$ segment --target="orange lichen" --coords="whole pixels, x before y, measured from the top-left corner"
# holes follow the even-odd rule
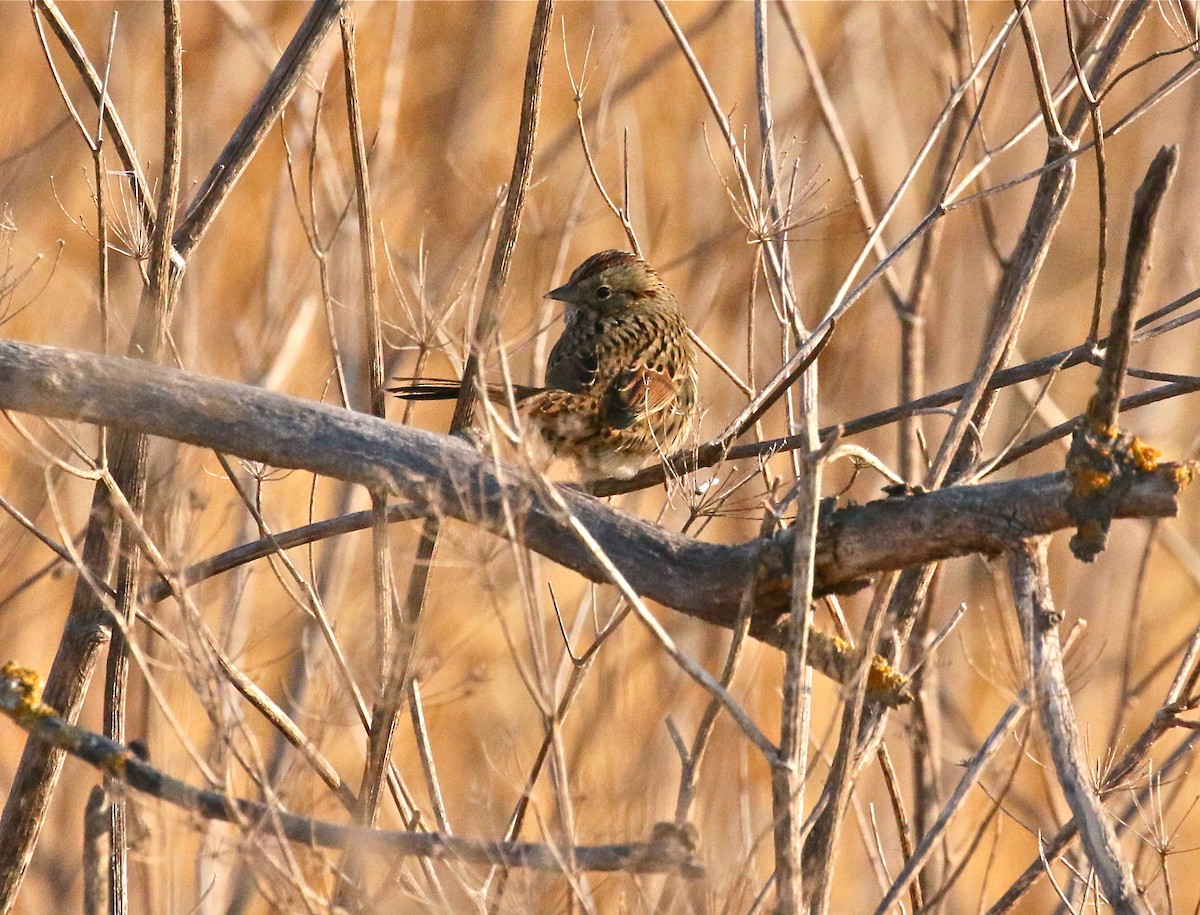
[[[1074,488],[1075,495],[1085,496],[1101,490],[1110,485],[1112,478],[1111,474],[1090,468],[1078,468],[1073,475],[1075,483]]]
[[[1143,472],[1151,472],[1156,469],[1161,452],[1157,449],[1143,442],[1135,437],[1130,444],[1130,451],[1136,468]]]
[[[872,693],[884,693],[894,695],[901,702],[911,701],[912,696],[907,687],[910,679],[890,666],[882,657],[874,656],[868,679],[868,690]]]
[[[1108,425],[1103,416],[1099,415],[1101,411],[1095,394],[1089,400],[1084,414],[1088,428],[1100,438],[1115,440],[1120,436],[1120,429],[1115,425]]]
[[[125,770],[128,762],[137,758],[130,750],[124,750],[123,752],[111,754],[104,758],[103,768],[110,774],[120,779],[124,779],[126,776]]]
[[[895,706],[905,704],[913,699],[907,688],[909,679],[889,664],[885,659],[874,654],[867,677],[868,694],[888,705]],[[842,677],[850,677],[857,655],[856,649],[842,637],[817,632],[813,633],[826,643],[833,662],[842,668]],[[815,650],[814,654],[820,652],[815,639],[809,650]]]

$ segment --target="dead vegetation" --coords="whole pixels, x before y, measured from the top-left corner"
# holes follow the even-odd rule
[[[0,51],[13,78],[3,110],[0,430],[0,625],[6,805],[0,827],[0,911],[445,911],[724,912],[1195,911],[1200,891],[1187,865],[1200,840],[1194,808],[1200,633],[1194,496],[1197,280],[1192,252],[1197,45],[1194,4],[483,4],[136,4],[71,6],[0,6]],[[614,246],[641,252],[677,293],[700,347],[703,418],[692,448],[586,493],[527,454],[510,398],[483,383],[537,384],[560,318],[541,296],[589,253]],[[386,401],[394,376],[468,378],[454,410]]]

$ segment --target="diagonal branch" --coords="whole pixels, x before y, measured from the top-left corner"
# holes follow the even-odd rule
[[[1046,538],[1015,545],[1008,555],[1009,575],[1030,666],[1031,688],[1051,752],[1059,783],[1078,824],[1089,862],[1097,874],[1109,905],[1120,915],[1141,915],[1150,911],[1135,884],[1129,863],[1121,856],[1112,816],[1105,810],[1091,778],[1065,678],[1057,629],[1063,615],[1055,608],[1050,591]]]
[[[412,501],[421,512],[436,512],[511,538],[503,504],[520,508],[516,526],[527,547],[597,582],[609,581],[604,567],[566,528],[559,514],[516,467],[505,467],[501,482],[491,461],[464,442],[327,405],[127,359],[106,357],[5,340],[0,343],[0,408],[111,426],[206,447],[275,466],[300,469],[367,486],[383,486]],[[1072,526],[1063,504],[1069,488],[1064,474],[1048,475],[877,501],[836,511],[822,518],[815,561],[814,594],[853,591],[876,573],[979,552],[998,554],[1017,541]],[[574,490],[564,488],[562,495],[571,512],[596,540],[637,593],[698,619],[729,628],[735,624],[744,587],[759,574],[751,635],[781,647],[791,589],[792,531],[784,531],[765,544],[758,540],[733,545],[707,543],[630,516]],[[1190,466],[1163,463],[1153,472],[1139,473],[1117,507],[1116,517],[1167,517],[1176,514],[1176,493],[1190,478]],[[853,657],[826,664],[814,658],[814,665],[840,680],[854,670]]]

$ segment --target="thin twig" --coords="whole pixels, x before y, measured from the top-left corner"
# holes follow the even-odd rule
[[[513,164],[483,297],[468,351],[450,430],[453,436],[471,427],[484,383],[482,375],[486,355],[494,342],[500,328],[500,301],[520,228],[525,198],[532,180],[533,155],[539,121],[544,60],[552,22],[553,0],[539,0],[533,21],[527,55],[519,126]],[[441,529],[441,518],[431,513],[422,525],[404,603],[398,636],[379,706],[381,714],[372,722],[372,747],[381,759],[386,759],[395,718],[411,675],[411,664],[419,622],[424,607]]]
[[[375,232],[370,180],[359,93],[355,24],[349,14],[343,10],[339,18],[342,46],[348,129],[354,169],[365,319],[369,387],[368,391],[369,411],[374,416],[382,418],[385,414],[384,368],[375,245]],[[393,585],[387,526],[388,494],[384,487],[375,487],[370,492],[372,507],[372,584],[377,641],[377,667],[381,681],[387,683],[393,624]],[[355,816],[357,825],[372,826],[376,819],[398,706],[384,709],[382,698],[373,711],[370,743],[358,797],[359,804]],[[381,744],[377,736],[382,734],[388,735]]]
[[[223,204],[294,93],[323,40],[334,24],[346,0],[315,0],[254,103],[243,118],[196,191],[172,239],[173,246],[185,261],[207,232]]]
[[[1082,839],[1091,865],[1097,872],[1109,904],[1121,915],[1137,915],[1150,911],[1135,884],[1129,865],[1120,852],[1112,818],[1103,807],[1089,774],[1089,765],[1084,756],[1062,664],[1061,650],[1057,630],[1062,615],[1054,606],[1049,587],[1049,572],[1046,562],[1047,540],[1043,538],[1013,548],[1009,553],[1009,573],[1022,632],[1029,658],[1031,686],[1062,790],[1080,828]]]
[[[1088,410],[1090,422],[1110,428],[1116,428],[1119,406],[1134,328],[1133,314],[1143,298],[1151,264],[1149,256],[1160,206],[1174,175],[1180,151],[1174,146],[1164,146],[1157,154],[1136,194],[1131,218],[1122,284],[1110,331],[1103,371],[1097,382],[1097,395]]]
[[[170,238],[175,222],[181,170],[183,115],[182,43],[178,0],[164,0],[164,70],[165,100],[163,166],[148,265],[149,284],[137,316],[144,319],[145,331],[134,330],[134,341],[145,347],[143,358],[156,362],[165,344],[172,310]],[[104,696],[105,735],[115,741],[125,742],[126,730],[129,647],[124,636],[133,621],[141,561],[141,549],[131,525],[122,525],[115,586],[117,611],[125,625],[114,627],[108,654]],[[125,799],[115,795],[110,801],[109,905],[111,915],[124,915],[129,911],[128,860],[129,855]],[[145,436],[136,436],[129,442],[135,456],[119,485],[140,524],[146,502],[148,441]]]
[[[954,816],[962,807],[970,790],[979,779],[986,765],[1001,746],[1010,731],[1027,709],[1023,702],[1018,701],[1009,705],[978,749],[964,767],[965,771],[936,819],[915,850],[907,859],[904,867],[896,877],[876,909],[876,915],[886,915],[901,896],[909,884],[919,873]]]

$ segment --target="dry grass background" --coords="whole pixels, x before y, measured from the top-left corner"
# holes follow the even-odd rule
[[[532,191],[503,304],[503,336],[516,380],[538,379],[547,306],[540,297],[591,251],[625,245],[621,228],[593,188],[576,133],[565,49],[577,79],[587,59],[588,136],[601,177],[618,194],[627,137],[632,223],[700,336],[739,373],[761,384],[779,364],[779,331],[756,271],[756,252],[726,193],[734,171],[704,99],[653,4],[567,4],[555,10]],[[479,298],[500,191],[511,167],[532,7],[522,3],[357,4],[354,8],[376,212],[390,274],[382,293],[396,372],[410,374],[423,333],[438,328],[427,374],[453,375]],[[317,264],[304,236],[316,92],[323,87],[314,189],[335,300],[330,311],[357,409],[367,404],[359,257],[353,219],[331,233],[353,192],[338,42],[330,36],[302,88],[189,263],[172,332],[177,360],[189,370],[337,403]],[[772,7],[769,44],[776,134],[784,167],[806,190],[788,243],[801,307],[810,325],[824,313],[866,238],[852,196],[858,180],[878,213],[912,161],[954,82],[951,4],[789,4],[816,54],[862,175],[844,172],[797,53]],[[544,585],[528,608],[507,545],[453,524],[439,552],[416,661],[449,820],[458,835],[501,836],[545,727],[520,675],[538,651],[561,686],[563,646]],[[0,182],[10,278],[43,257],[6,297],[5,337],[99,351],[89,154],[64,113],[25,4],[0,5]],[[1151,525],[1124,521],[1095,565],[1078,564],[1057,537],[1050,556],[1059,606],[1089,626],[1073,656],[1072,687],[1092,759],[1125,747],[1155,710],[1200,612],[1196,498],[1185,494],[1180,517],[1158,527],[1133,638],[1128,626]],[[578,842],[637,840],[673,814],[680,768],[665,719],[689,736],[708,699],[631,619],[600,653],[561,732]],[[207,620],[243,669],[288,708],[353,786],[366,743],[325,651],[276,571],[263,561],[194,588]],[[293,872],[273,841],[206,824],[154,803],[139,803],[133,911],[225,911],[234,877],[259,881],[247,911],[301,908],[301,879],[318,901],[329,893],[331,856],[301,853]],[[936,657],[937,764],[943,797],[1022,680],[1010,601],[978,556],[946,564],[928,608],[935,630],[963,603],[967,614]],[[184,200],[237,124],[306,9],[299,3],[184,4]],[[947,215],[927,300],[927,391],[970,377],[1001,270],[986,228],[1007,256],[1029,208],[1031,180]],[[694,814],[708,877],[689,897],[696,911],[747,912],[773,869],[769,768],[725,717],[717,725]],[[951,830],[947,856],[957,859],[1017,765],[1002,807],[940,911],[972,913],[994,901],[1066,816],[1039,736],[1020,727],[1009,740]],[[1164,207],[1146,310],[1199,286],[1194,250],[1199,97],[1191,81],[1108,142],[1111,306],[1134,188],[1160,144],[1181,145],[1180,173]],[[186,565],[257,535],[211,452],[155,441],[147,526],[172,562]],[[1091,316],[1098,222],[1095,159],[1085,154],[1072,200],[1039,280],[1018,347],[1027,359],[1082,342]],[[845,318],[820,361],[820,423],[840,422],[898,402],[898,320],[880,283]],[[238,794],[258,793],[224,742],[269,758],[272,733],[191,660],[142,632],[152,672],[191,741]],[[0,655],[46,671],[59,638],[75,575],[57,567],[19,588],[53,557],[11,519],[0,519]],[[1200,781],[1187,763],[1162,784],[1160,805],[1129,822],[1124,845],[1160,911],[1196,911]],[[151,176],[161,167],[161,8],[153,3],[120,3],[109,91]],[[376,683],[370,538],[364,531],[292,555],[318,589],[368,699]],[[751,158],[758,161],[752,4],[673,6]],[[831,912],[872,912],[881,892],[873,867],[900,868],[897,832],[877,767],[861,778],[839,854]],[[80,906],[81,811],[95,772],[69,760],[17,908],[30,913]],[[0,430],[0,493],[56,538],[83,530],[93,487],[56,471],[6,423]],[[1005,50],[963,168],[1039,115],[1027,58],[1017,36]],[[255,491],[274,531],[370,504],[366,492],[298,473],[271,473]],[[448,903],[430,892],[415,863],[396,864],[382,911],[474,910],[484,870],[438,866]],[[737,542],[757,534],[764,486],[750,461],[715,471],[721,481],[752,479],[694,528],[704,539]],[[778,735],[782,655],[751,643],[732,690],[768,735]],[[1193,454],[1200,426],[1191,397],[1132,413],[1125,423],[1171,457]],[[145,736],[155,765],[195,783],[201,777],[136,673],[131,732]],[[596,912],[651,911],[665,878],[591,875]],[[574,894],[564,878],[513,874],[504,903],[508,911],[561,911]],[[1138,346],[1135,366],[1193,373],[1199,332],[1194,324]],[[117,255],[112,272],[112,349],[122,351],[142,283],[136,260]],[[344,817],[302,764],[291,757],[275,790],[295,812]],[[1144,66],[1104,101],[1109,126],[1185,63],[1189,52]],[[661,609],[673,637],[711,671],[721,666],[729,634]],[[818,676],[813,700],[814,778],[819,785],[841,714],[835,685]],[[690,483],[621,497],[620,508],[677,527],[687,519]],[[592,595],[606,613],[616,596],[544,561],[534,563],[572,622]],[[703,367],[704,439],[716,434],[745,402],[737,388],[708,362]],[[975,189],[996,185],[1041,164],[1046,140],[1039,127],[990,163]],[[1060,5],[1040,4],[1033,13],[1052,82],[1069,73]],[[98,3],[63,8],[94,61],[102,60],[114,6]],[[1177,8],[1154,8],[1126,60],[1182,44]],[[1030,390],[1007,390],[985,441],[994,453],[1026,417]],[[880,477],[837,465],[826,475],[826,493],[860,501],[879,496]],[[906,194],[883,240],[892,245],[927,212],[929,167]],[[1084,366],[1056,380],[1050,400],[1068,416],[1082,410],[1095,375]],[[405,718],[393,759],[429,819],[419,762]],[[1012,6],[968,3],[971,45],[982,48]],[[542,777],[526,837],[555,836],[555,791]],[[910,799],[909,716],[893,714],[887,739]],[[416,524],[392,528],[392,558],[403,584],[415,549]],[[9,784],[24,740],[10,725],[0,726],[0,786]],[[1011,477],[1062,468],[1063,449],[1051,446],[1003,472]],[[1144,686],[1112,736],[1124,664]],[[854,439],[895,466],[895,426]],[[1059,902],[1044,878],[1020,910],[1049,913]],[[185,642],[190,623],[166,603],[153,612]],[[450,411],[421,406],[412,421],[444,432]],[[627,92],[621,83],[665,46],[663,62]],[[101,682],[95,681],[82,722],[99,730]],[[747,310],[758,313],[756,365],[747,365]],[[866,608],[867,592],[844,601],[853,631]],[[284,143],[292,150],[304,213],[296,211]],[[764,422],[765,437],[787,432],[779,407]],[[1101,4],[1071,10],[1081,23],[1113,10]],[[894,268],[905,289],[915,261],[910,252]],[[49,449],[65,451],[39,424],[25,420]],[[947,419],[922,420],[934,446]],[[1166,855],[1151,837],[1164,828],[1174,843]],[[773,458],[772,471],[789,479],[788,458]],[[93,121],[71,74],[65,83]],[[296,693],[297,666],[310,680]]]

